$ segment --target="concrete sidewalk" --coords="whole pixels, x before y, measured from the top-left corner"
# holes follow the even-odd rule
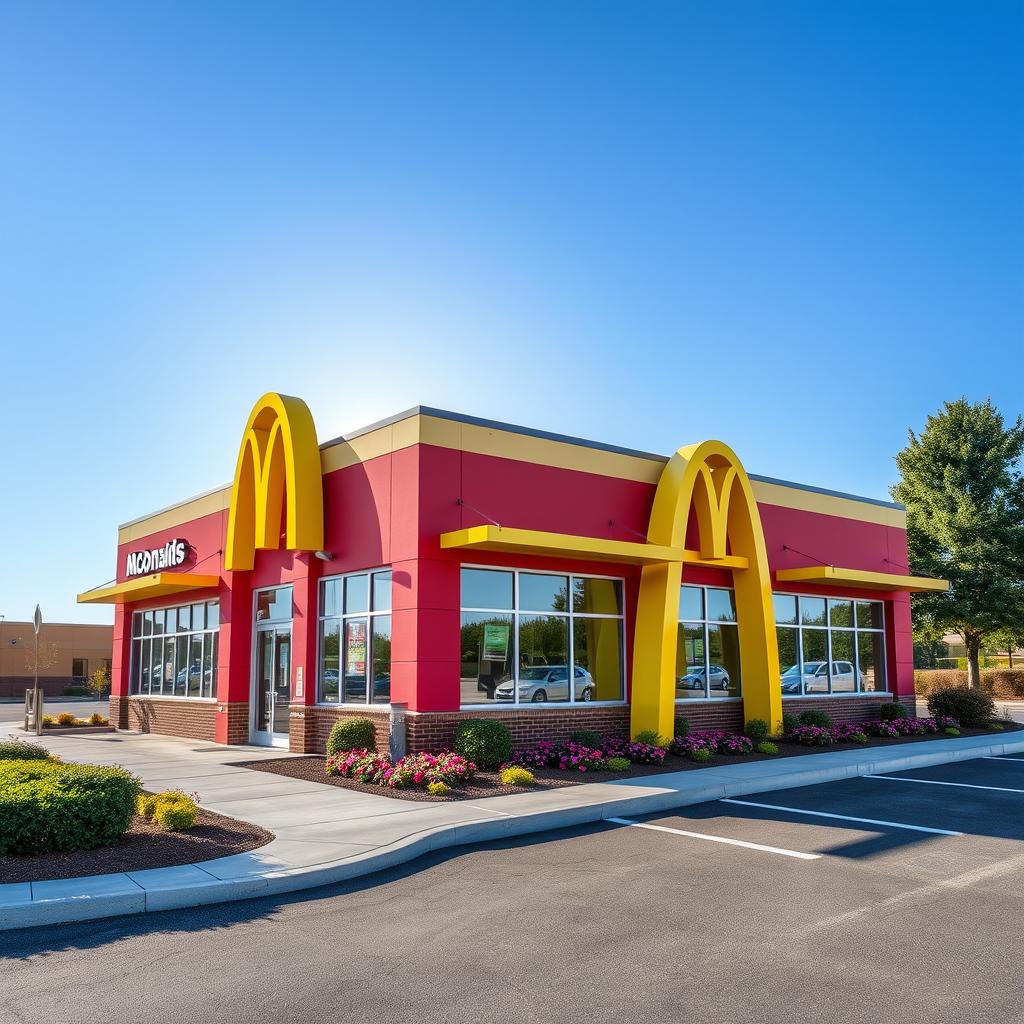
[[[437,849],[540,832],[622,816],[635,816],[723,798],[810,785],[861,775],[905,770],[953,761],[1024,751],[1024,733],[940,739],[899,746],[848,750],[753,762],[498,797],[476,802],[414,803],[233,767],[229,762],[282,756],[283,751],[263,748],[225,747],[170,738],[119,733],[76,737],[44,737],[45,744],[67,760],[122,765],[141,777],[146,788],[197,790],[205,808],[262,825],[276,834],[275,840],[258,850],[192,865],[72,879],[0,885],[0,930],[178,908],[295,891],[341,881],[389,868]]]

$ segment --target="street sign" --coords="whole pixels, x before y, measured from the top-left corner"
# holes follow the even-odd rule
[[[33,626],[35,635],[38,636],[42,623],[42,614],[39,606],[37,603],[33,618]]]

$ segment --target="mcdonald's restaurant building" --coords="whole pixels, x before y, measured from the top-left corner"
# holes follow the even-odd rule
[[[734,452],[716,440],[694,444],[666,457],[421,407],[320,445],[309,410],[301,400],[272,393],[259,400],[243,432],[233,483],[119,527],[116,583],[81,594],[79,601],[115,604],[112,719],[122,728],[229,744],[260,743],[319,753],[334,722],[352,714],[375,717],[382,745],[393,720],[402,721],[409,750],[444,748],[463,718],[489,716],[505,721],[519,746],[586,728],[621,734],[650,728],[669,735],[678,714],[695,727],[739,728],[752,717],[778,725],[783,712],[823,707],[837,721],[877,717],[880,702],[914,692],[909,592],[946,585],[908,574],[904,509],[895,504],[747,474]]]

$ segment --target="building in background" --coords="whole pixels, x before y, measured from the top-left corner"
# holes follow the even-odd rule
[[[777,728],[783,712],[819,707],[841,721],[877,717],[881,701],[914,694],[909,592],[945,588],[945,583],[908,574],[905,509],[892,503],[747,474],[732,451],[717,441],[701,442],[667,457],[420,407],[320,446],[305,403],[272,393],[257,402],[243,435],[234,483],[126,524],[119,528],[115,584],[82,593],[81,603],[115,603],[111,717],[121,727],[227,743],[263,743],[316,753],[336,720],[353,714],[375,717],[383,740],[393,708],[404,710],[409,750],[444,748],[463,718],[490,716],[508,723],[518,746],[587,728],[621,735],[651,728],[670,734],[677,714],[694,726],[736,729],[756,717]]]
[[[113,626],[107,625],[44,622],[40,635],[39,652],[39,681],[46,697],[62,696],[68,688],[81,687],[96,669],[105,667],[110,674],[112,666]],[[32,622],[2,620],[0,624],[0,698],[23,698],[25,689],[33,686],[35,662],[35,640]]]

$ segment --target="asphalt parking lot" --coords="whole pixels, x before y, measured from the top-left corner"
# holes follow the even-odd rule
[[[439,855],[350,886],[335,886],[296,896],[0,935],[0,1021],[7,1022],[280,1022],[599,1022],[702,1021],[979,1022],[1023,1020],[1020,960],[1024,879],[1024,755],[966,762],[711,803],[659,815]]]

